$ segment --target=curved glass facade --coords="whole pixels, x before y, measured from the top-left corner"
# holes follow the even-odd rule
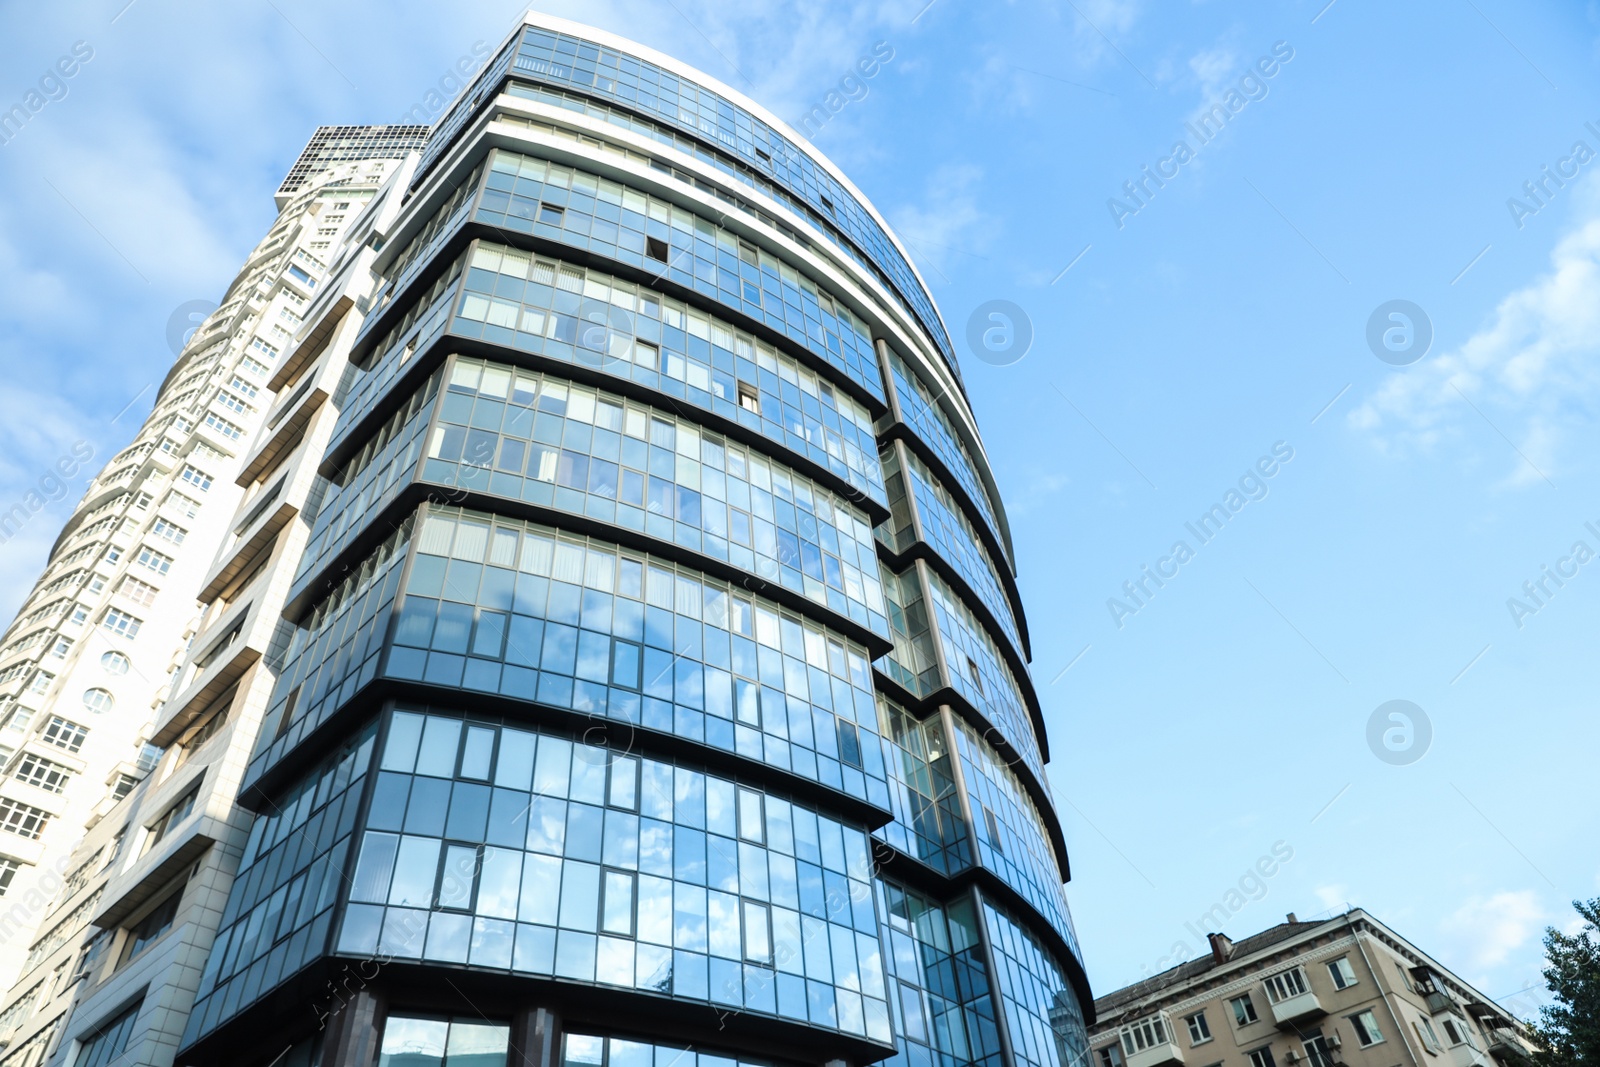
[[[672,145],[712,165],[732,179],[776,198],[796,213],[808,227],[872,273],[920,323],[959,383],[960,375],[951,343],[932,301],[913,269],[872,213],[810,153],[778,130],[776,125],[696,81],[589,36],[530,25],[514,36],[436,127],[418,174],[421,181],[479,110],[488,89],[500,86],[508,76],[561,89],[558,105],[573,110],[603,109],[603,119]],[[540,92],[537,87],[518,87],[525,98],[553,100],[558,94]]]
[[[1068,860],[1044,772],[1048,757],[1020,605],[984,460],[954,430],[969,415],[921,361],[850,311],[827,269],[769,218],[740,210],[740,185],[777,195],[873,272],[926,330],[929,349],[950,352],[931,302],[878,224],[815,157],[758,116],[564,23],[530,15],[480,81],[565,113],[624,127],[707,160],[727,179],[725,215],[698,214],[673,173],[621,179],[595,146],[590,168],[531,125],[462,137],[501,98],[471,90],[435,130],[334,403],[340,413],[306,515],[310,545],[294,572],[276,678],[239,802],[258,813],[184,1037],[183,1063],[246,1063],[238,1049],[275,1028],[305,1064],[639,1067],[895,1063],[896,1067],[1083,1067],[1091,999],[1063,888]],[[287,1007],[339,988],[338,1023],[318,1037]]]

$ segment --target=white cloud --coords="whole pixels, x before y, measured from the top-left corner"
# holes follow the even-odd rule
[[[1189,59],[1188,66],[1199,83],[1202,98],[1208,101],[1219,95],[1234,69],[1236,62],[1236,55],[1232,49],[1221,46],[1198,53]]]
[[[1135,62],[1131,54],[1141,51],[1128,39],[1142,12],[1135,0],[1075,0],[1069,5],[1051,6],[1029,12],[1031,36],[1039,46],[1019,52],[1013,40],[972,41],[968,47],[977,60],[963,65],[959,71],[971,94],[970,106],[991,114],[1011,114],[1041,106],[1055,109],[1062,102],[1110,101],[1116,94],[1109,88],[1123,79],[1141,80],[1152,74],[1156,83],[1170,81],[1170,73],[1142,58]]]
[[[1072,5],[1073,13],[1065,15],[1072,32],[1072,53],[1077,65],[1086,68],[1108,63],[1125,64],[1126,43],[1121,39],[1133,28],[1140,14],[1139,5],[1131,0],[1077,0]]]
[[[5,492],[0,498],[0,627],[4,626],[32,586],[49,549],[89,479],[110,458],[99,441],[105,428],[59,397],[0,384],[0,486]],[[74,444],[82,456],[84,441],[95,451],[87,463],[73,457]],[[75,473],[71,479],[61,478],[62,462]]]
[[[947,281],[955,261],[981,258],[993,235],[992,227],[984,226],[992,221],[978,207],[976,193],[983,170],[971,164],[945,164],[934,170],[928,177],[921,203],[904,205],[890,212],[890,221],[921,268],[932,271],[935,280]]]
[[[880,4],[843,6],[798,3],[794,0],[754,0],[736,5],[703,1],[677,4],[683,15],[671,14],[677,25],[661,28],[692,46],[671,50],[692,64],[701,53],[712,56],[700,66],[755,99],[791,123],[823,97],[880,40],[900,53],[909,44],[907,26],[923,5],[916,0],[888,0]],[[637,38],[637,31],[624,27],[617,31]],[[617,5],[632,14],[635,4]],[[640,12],[660,5],[637,5]],[[579,19],[593,21],[587,13]]]
[[[220,297],[219,279],[229,279],[245,252],[226,239],[228,218],[215,204],[197,197],[189,161],[176,154],[160,130],[143,115],[120,105],[99,109],[69,132],[52,130],[40,141],[47,154],[44,165],[53,174],[39,201],[44,217],[28,224],[29,236],[38,239],[45,228],[70,244],[76,256],[97,261],[100,271],[133,282],[133,270],[158,292],[177,291]]]
[[[1178,85],[1194,85],[1198,98],[1194,107],[1186,117],[1188,121],[1199,124],[1203,118],[1207,118],[1230,90],[1237,90],[1238,75],[1249,70],[1249,58],[1245,57],[1241,63],[1241,53],[1236,43],[1224,40],[1189,57],[1187,76],[1178,81]],[[1211,116],[1211,125],[1216,126],[1216,118]],[[1230,33],[1224,36],[1230,38],[1235,34]]]
[[[1481,973],[1498,967],[1541,934],[1546,916],[1533,890],[1501,891],[1489,896],[1475,896],[1468,899],[1454,912],[1441,920],[1441,931],[1456,944],[1456,968],[1469,973]]]
[[[1313,891],[1319,902],[1325,910],[1339,912],[1346,910],[1349,897],[1346,887],[1340,884],[1331,884],[1315,887]]]
[[[1552,251],[1549,271],[1503,298],[1487,324],[1460,346],[1393,375],[1348,416],[1351,426],[1367,431],[1382,449],[1431,451],[1481,430],[1479,411],[1529,460],[1514,459],[1507,481],[1522,485],[1555,476],[1569,431],[1593,421],[1590,411],[1600,395],[1600,204],[1596,204],[1597,183],[1586,186],[1584,219]]]
[[[1018,520],[1047,506],[1051,499],[1071,484],[1071,478],[1067,474],[1057,471],[1035,469],[1026,476],[1021,492],[1006,496],[1006,510],[1011,520]]]

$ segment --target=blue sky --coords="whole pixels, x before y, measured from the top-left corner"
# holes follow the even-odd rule
[[[1570,921],[1569,899],[1600,895],[1596,782],[1600,566],[1573,546],[1600,553],[1595,407],[1600,385],[1600,17],[1594,8],[1487,0],[1152,4],[1135,1],[827,3],[610,0],[548,7],[677,54],[796,121],[881,41],[894,55],[814,138],[902,230],[956,337],[980,303],[1009,299],[1029,316],[1033,344],[1021,361],[998,367],[963,351],[968,386],[1012,523],[1055,760],[1052,779],[1074,860],[1070,896],[1096,988],[1105,992],[1203,947],[1190,929],[1278,841],[1294,854],[1223,927],[1237,937],[1279,920],[1359,903],[1524,1014],[1537,1002],[1540,931]],[[0,8],[0,106],[10,107],[81,40],[94,52],[0,155],[0,503],[18,502],[81,440],[103,461],[130,438],[170,360],[166,322],[183,302],[217,298],[273,216],[271,193],[316,124],[397,121],[478,41],[498,42],[520,4],[323,4],[286,0],[210,6],[111,1]],[[10,616],[84,482],[81,476],[0,550],[0,609]],[[1365,338],[1373,310],[1394,299],[1413,301],[1431,322],[1431,347],[1408,366],[1380,362]],[[1396,766],[1368,749],[1367,722],[1389,700],[1412,701],[1432,727],[1423,758]],[[1148,566],[1175,573],[1130,613],[1107,607]],[[1185,529],[1244,480],[1235,512],[1208,542]],[[1188,126],[1220,102],[1229,120],[1204,140]]]

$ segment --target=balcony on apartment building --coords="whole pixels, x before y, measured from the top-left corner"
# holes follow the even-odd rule
[[[1485,1052],[1501,1067],[1518,1067],[1531,1058],[1529,1048],[1516,1029],[1498,1009],[1480,1001],[1475,1001],[1467,1005],[1468,1012],[1477,1020],[1485,1035]]]
[[[1426,966],[1412,967],[1410,972],[1415,990],[1425,1001],[1430,1013],[1436,1015],[1458,1009],[1458,1004],[1440,976]]]
[[[1263,984],[1270,1004],[1275,1025],[1281,1030],[1294,1030],[1306,1022],[1328,1014],[1311,988],[1304,969],[1298,966],[1268,977]]]
[[[1165,1013],[1159,1013],[1123,1026],[1119,1032],[1126,1067],[1157,1067],[1168,1063],[1184,1064],[1184,1058]]]

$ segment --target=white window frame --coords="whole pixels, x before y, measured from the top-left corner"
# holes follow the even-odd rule
[[[101,626],[107,633],[131,640],[136,638],[143,624],[144,620],[112,606],[102,618]]]
[[[1269,976],[1263,982],[1269,1002],[1275,1005],[1310,992],[1310,986],[1303,967],[1297,966]]]
[[[1158,1013],[1125,1025],[1119,1030],[1125,1056],[1129,1056],[1163,1044],[1172,1044],[1170,1025],[1164,1013]]]
[[[231,440],[240,440],[244,433],[244,429],[236,424],[224,418],[218,413],[213,410],[207,409],[204,423]]]
[[[143,568],[159,575],[166,575],[175,561],[174,558],[165,555],[148,546],[141,546],[139,554],[135,558],[134,562]]]
[[[185,528],[180,527],[166,519],[158,516],[151,528],[152,534],[174,545],[181,545],[188,532]]]
[[[163,501],[163,506],[170,507],[176,512],[190,519],[196,517],[203,503],[173,488]]]
[[[147,607],[151,606],[160,592],[159,587],[131,575],[126,575],[117,589],[118,594],[133,602]]]

